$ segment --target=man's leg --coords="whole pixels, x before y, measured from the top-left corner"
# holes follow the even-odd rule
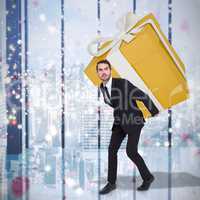
[[[113,184],[116,182],[117,172],[117,153],[124,138],[125,138],[126,134],[123,130],[120,125],[118,125],[114,124],[112,129],[112,133],[108,150],[108,174],[107,181]]]
[[[148,180],[152,175],[149,170],[140,154],[138,152],[138,144],[141,131],[141,130],[143,126],[139,125],[137,125],[127,131],[128,135],[128,139],[126,148],[126,152],[129,158],[134,162],[138,169],[143,180]]]
[[[108,172],[107,183],[99,192],[99,194],[106,194],[110,192],[115,189],[116,189],[116,185],[117,169],[117,153],[123,140],[126,135],[124,131],[122,129],[119,124],[115,124],[115,121],[112,128],[112,133],[108,150]]]

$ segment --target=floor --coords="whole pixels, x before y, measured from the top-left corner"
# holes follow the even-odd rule
[[[143,192],[139,192],[135,189],[142,181],[137,170],[126,155],[124,149],[120,149],[118,156],[118,170],[117,189],[106,195],[98,196],[98,189],[102,187],[106,183],[107,169],[107,153],[105,150],[97,151],[86,151],[78,152],[67,149],[64,152],[57,148],[45,149],[41,147],[36,147],[27,151],[22,155],[18,156],[12,155],[7,155],[4,160],[1,156],[0,162],[1,166],[0,194],[1,200],[42,200],[46,199],[51,200],[57,200],[72,199],[76,200],[84,198],[88,200],[99,199],[113,199],[117,200],[126,199],[151,200],[189,200],[198,200],[200,193],[200,152],[198,147],[185,147],[173,148],[169,151],[167,147],[141,147],[140,152],[154,175],[155,179],[150,190]],[[6,152],[1,151],[1,155]]]

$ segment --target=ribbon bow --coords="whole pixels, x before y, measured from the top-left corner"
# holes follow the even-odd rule
[[[117,21],[117,28],[120,29],[120,34],[116,35],[118,36],[108,38],[100,37],[95,38],[88,46],[88,50],[91,55],[97,57],[102,55],[108,51],[112,49],[119,48],[123,40],[124,41],[128,43],[135,38],[135,35],[143,29],[142,27],[132,28],[140,19],[139,17],[134,14],[130,12],[129,13],[121,18]],[[102,43],[107,43],[105,42],[109,42],[111,43],[102,48],[94,48],[97,44]]]

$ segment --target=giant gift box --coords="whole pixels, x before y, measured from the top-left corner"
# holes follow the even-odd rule
[[[88,49],[91,55],[93,56],[90,62],[84,71],[88,78],[92,81],[94,85],[99,86],[100,82],[101,82],[96,73],[96,63],[103,59],[107,59],[112,64],[112,76],[126,78],[136,86],[149,95],[149,96],[160,111],[171,108],[172,106],[184,101],[189,97],[189,92],[187,82],[185,75],[185,68],[183,63],[163,33],[156,19],[153,14],[149,14],[141,18],[138,17],[132,13],[129,13],[120,20],[123,24],[123,31],[118,35],[112,38],[97,38],[89,44]],[[151,116],[149,112],[146,108],[143,103],[138,101],[138,105],[142,111],[145,118]],[[98,49],[96,47],[98,43]]]

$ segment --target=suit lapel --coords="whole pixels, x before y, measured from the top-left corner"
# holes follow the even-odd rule
[[[112,78],[111,89],[111,100],[113,96],[114,88],[113,90],[114,86],[115,78]]]
[[[112,105],[114,102],[113,101],[115,96],[116,96],[115,92],[117,91],[115,91],[116,85],[116,78],[112,78],[111,91],[111,101]]]

